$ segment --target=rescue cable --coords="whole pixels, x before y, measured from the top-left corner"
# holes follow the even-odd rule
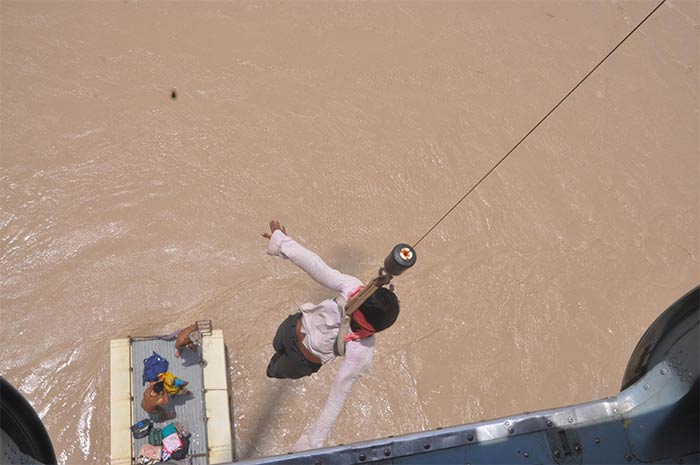
[[[664,4],[666,0],[662,0],[637,26],[633,29],[601,60],[543,117],[488,171],[483,175],[479,181],[462,196],[440,219],[427,230],[413,246],[415,248],[431,232],[473,191],[515,150],[518,146],[546,120],[568,97],[596,70],[643,24]]]
[[[344,306],[345,314],[344,325],[349,324],[349,316],[370,297],[375,290],[390,283],[392,278],[401,274],[406,270],[414,265],[417,257],[415,249],[422,241],[426,237],[453,211],[499,166],[519,147],[524,140],[528,137],[575,91],[636,31],[667,1],[663,0],[614,47],[555,105],[509,150],[444,214],[423,234],[413,246],[406,244],[399,244],[395,246],[390,254],[385,258],[383,267],[379,269],[377,276],[371,280],[359,294],[353,298]]]

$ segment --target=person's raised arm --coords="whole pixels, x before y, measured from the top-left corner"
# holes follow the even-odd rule
[[[299,244],[286,234],[286,229],[277,221],[270,221],[270,233],[263,233],[262,236],[269,239],[267,254],[288,259],[307,273],[318,283],[330,289],[340,292],[346,297],[362,284],[361,280],[349,275],[343,274],[327,265],[318,255]]]

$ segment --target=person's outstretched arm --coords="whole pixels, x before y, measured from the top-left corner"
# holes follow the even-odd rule
[[[371,337],[365,339],[349,342],[347,346],[347,352],[333,382],[329,395],[317,420],[306,429],[294,446],[295,451],[322,448],[333,426],[340,413],[346,398],[351,388],[357,380],[369,367],[371,363],[375,338]]]
[[[263,233],[263,237],[270,239],[266,250],[269,255],[278,256],[290,260],[307,273],[318,283],[328,288],[341,293],[346,297],[363,284],[360,280],[350,275],[343,274],[327,265],[319,256],[299,244],[286,234],[286,230],[276,221],[270,221],[271,234]]]

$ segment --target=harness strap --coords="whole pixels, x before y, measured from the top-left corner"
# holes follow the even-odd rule
[[[339,307],[341,311],[342,315],[341,326],[340,324],[338,335],[334,344],[334,352],[336,356],[344,356],[345,352],[345,337],[349,331],[350,321],[350,315],[345,312],[347,302],[344,297],[338,295],[334,300]]]

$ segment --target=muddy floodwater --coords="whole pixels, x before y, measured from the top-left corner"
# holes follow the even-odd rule
[[[61,464],[109,463],[109,341],[113,338],[167,333],[204,318],[223,330],[230,354],[237,458],[286,453],[319,411],[339,363],[335,361],[313,377],[297,381],[267,380],[265,373],[275,327],[300,304],[333,296],[290,263],[266,255],[262,236],[270,219],[280,219],[291,236],[343,271],[368,280],[395,243],[416,241],[634,27],[658,4],[650,1],[276,2],[53,2],[0,0],[0,303],[3,346],[0,373],[28,398],[46,425]],[[353,388],[328,444],[349,443],[586,401],[617,394],[630,351],[648,326],[667,306],[699,282],[699,81],[700,5],[695,1],[668,1],[560,106],[477,189],[417,246],[418,264],[395,281],[402,308],[397,324],[379,336],[372,366]]]

